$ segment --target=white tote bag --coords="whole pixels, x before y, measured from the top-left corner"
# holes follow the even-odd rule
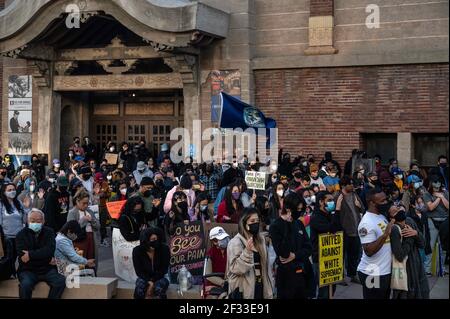
[[[408,256],[405,257],[403,261],[401,261],[401,262],[397,260],[394,254],[392,254],[392,261],[391,284],[391,289],[406,291],[408,291],[408,281],[406,265],[408,258]],[[401,238],[401,243],[403,240],[403,238],[401,234],[401,227],[395,224],[393,225],[398,228]]]

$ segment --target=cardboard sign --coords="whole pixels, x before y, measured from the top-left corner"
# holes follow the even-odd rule
[[[265,190],[266,178],[266,174],[265,172],[261,172],[247,171],[245,177],[246,184],[248,189],[263,190]]]
[[[230,241],[238,232],[238,226],[237,224],[225,223],[204,223],[205,236],[206,242],[206,251],[208,251],[211,246],[211,242],[209,239],[209,234],[211,229],[215,227],[222,227],[225,231],[230,237]]]
[[[111,165],[116,165],[118,160],[118,154],[110,153],[106,153],[105,155],[105,159],[106,159],[108,164]]]
[[[121,215],[121,211],[126,202],[126,200],[122,200],[124,201],[120,201],[108,202],[106,203],[107,209],[109,214],[112,219],[119,219],[120,215]]]
[[[193,277],[201,277],[203,273],[204,261],[206,253],[206,246],[204,234],[203,223],[200,221],[195,221],[188,224],[179,224],[175,229],[175,234],[169,239],[170,257],[171,255],[170,262],[169,271],[171,282],[176,283],[177,281],[178,272],[184,264]]]
[[[129,242],[124,239],[118,228],[114,228],[112,235],[112,241],[113,257],[115,273],[117,276],[130,283],[135,283],[137,278],[134,267],[133,263],[132,252],[134,248],[141,243],[138,241]]]
[[[343,231],[333,234],[319,234],[319,241],[318,250],[319,256],[319,286],[321,287],[330,285],[344,281],[343,245],[344,239]]]

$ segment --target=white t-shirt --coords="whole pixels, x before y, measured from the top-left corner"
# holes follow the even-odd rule
[[[379,276],[386,275],[391,273],[392,257],[390,238],[388,238],[382,248],[377,253],[370,257],[366,255],[364,251],[363,252],[361,260],[357,270],[367,275]],[[358,227],[358,232],[361,244],[366,244],[374,242],[380,237],[382,236],[388,224],[387,220],[384,215],[366,212],[361,221]]]

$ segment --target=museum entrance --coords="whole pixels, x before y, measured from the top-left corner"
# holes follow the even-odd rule
[[[157,155],[162,144],[166,143],[170,144],[170,133],[174,128],[183,126],[184,107],[183,104],[183,92],[170,90],[157,92],[147,91],[137,91],[133,92],[129,91],[111,92],[93,92],[89,94],[89,135],[99,151],[104,150],[109,140],[113,141],[119,148],[121,143],[125,141],[129,143],[131,147],[138,143],[143,139],[146,143],[153,156]]]

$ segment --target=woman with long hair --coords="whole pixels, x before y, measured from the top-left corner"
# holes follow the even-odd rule
[[[269,200],[270,210],[269,214],[270,222],[271,223],[279,217],[283,208],[283,202],[286,189],[285,185],[284,184],[280,182],[275,182],[272,188],[272,195]]]
[[[237,224],[238,223],[244,207],[241,200],[241,188],[239,183],[232,183],[227,189],[225,193],[225,198],[221,203],[218,208],[217,222],[222,223],[233,223]]]
[[[0,203],[0,226],[2,226],[6,240],[12,241],[13,252],[12,259],[14,264],[17,256],[15,241],[16,236],[24,227],[27,222],[27,214],[29,210],[23,207],[17,197],[17,191],[16,186],[12,183],[6,183],[1,186]]]
[[[260,220],[258,212],[255,208],[248,208],[244,210],[238,224],[238,234],[229,242],[227,250],[227,276],[229,284],[229,290],[231,298],[248,299],[273,299],[273,288],[269,276],[269,272],[268,253],[265,238],[260,232]]]
[[[125,204],[118,222],[120,232],[124,239],[128,241],[135,241],[139,240],[140,232],[147,227],[147,222],[146,217],[144,211],[144,203],[140,196],[135,196],[130,198],[129,198]]]
[[[164,223],[166,234],[169,236],[174,234],[176,226],[183,223],[187,224],[191,220],[188,211],[188,205],[186,193],[182,191],[176,191],[172,197],[172,203],[170,211],[166,214]]]

